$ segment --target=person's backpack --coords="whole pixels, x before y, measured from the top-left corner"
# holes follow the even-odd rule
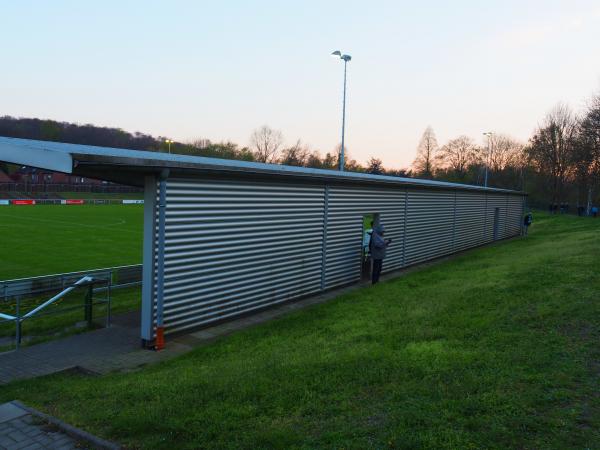
[[[372,231],[368,233],[370,237],[369,242],[368,251],[369,249],[369,254],[373,253],[372,252],[373,236],[373,231]]]

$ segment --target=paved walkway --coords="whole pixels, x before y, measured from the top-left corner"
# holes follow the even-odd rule
[[[49,449],[62,450],[99,448],[108,449],[116,449],[121,447],[117,444],[105,441],[80,430],[63,423],[56,419],[26,407],[18,402],[11,402],[0,405],[0,450],[38,450]]]
[[[141,348],[138,311],[120,315],[114,317],[110,328],[104,328],[28,347],[24,347],[17,351],[0,353],[0,385],[15,381],[71,370],[92,374],[103,374],[108,372],[133,370],[142,366],[175,357],[230,333],[266,322],[296,310],[327,301],[345,293],[367,286],[366,281],[343,288],[334,290],[309,298],[280,305],[256,314],[244,317],[188,334],[174,337],[167,336],[165,350],[158,352]],[[438,260],[387,274],[382,277],[382,281],[452,258],[446,257]]]
[[[32,378],[69,370],[77,370],[85,373],[100,374],[116,370],[132,369],[148,363],[175,356],[190,349],[189,346],[183,346],[171,341],[164,352],[158,352],[142,349],[140,337],[139,326],[131,326],[119,324],[118,320],[111,328],[104,328],[28,347],[23,347],[17,351],[0,353],[0,385],[16,380]]]
[[[318,296],[278,306],[250,316],[244,317],[188,334],[174,337],[167,336],[165,350],[158,352],[141,348],[138,311],[114,317],[112,326],[28,347],[23,347],[17,351],[0,353],[0,385],[14,381],[42,376],[65,371],[77,371],[90,374],[103,374],[108,372],[133,370],[141,366],[172,358],[213,341],[221,336],[265,322],[302,308],[329,300],[358,287],[354,285],[347,288],[335,290]]]

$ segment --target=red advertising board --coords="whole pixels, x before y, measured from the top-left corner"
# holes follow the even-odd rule
[[[66,202],[67,205],[80,205],[84,204],[84,200],[82,199],[67,199]]]
[[[11,203],[14,205],[35,205],[35,200],[11,200]]]

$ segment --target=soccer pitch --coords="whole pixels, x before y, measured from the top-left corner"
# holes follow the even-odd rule
[[[0,206],[0,280],[26,277],[123,265],[138,264],[142,262],[143,205],[36,205],[34,206]]]

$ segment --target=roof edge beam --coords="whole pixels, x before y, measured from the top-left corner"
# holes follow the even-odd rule
[[[73,169],[72,156],[67,153],[44,149],[37,147],[20,144],[16,145],[6,141],[0,142],[0,161],[25,166],[36,167],[36,168],[72,174]]]

